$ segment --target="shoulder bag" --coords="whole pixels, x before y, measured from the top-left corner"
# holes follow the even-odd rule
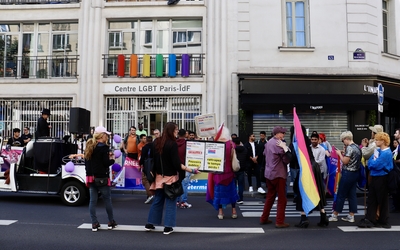
[[[164,183],[163,188],[165,194],[168,198],[173,200],[180,196],[184,193],[181,181],[179,180],[169,184]],[[160,154],[160,158],[162,173],[163,178],[164,176],[163,169],[163,165],[161,157],[161,155]]]
[[[238,172],[240,169],[240,163],[238,159],[237,158],[236,151],[232,143],[231,159],[232,164],[232,168],[234,172]]]

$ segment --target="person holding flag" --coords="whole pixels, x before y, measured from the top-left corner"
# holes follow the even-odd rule
[[[318,192],[320,199],[316,207],[316,208],[320,210],[320,222],[316,224],[321,227],[325,227],[329,225],[329,221],[324,210],[324,206],[326,206],[325,189],[319,164],[315,161],[313,153],[311,147],[311,143],[310,139],[306,135],[306,131],[305,127],[301,125],[301,134],[297,135],[294,130],[295,130],[294,126],[291,127],[291,142],[289,149],[293,152],[290,163],[290,167],[295,169],[299,169],[301,164],[300,159],[296,153],[293,153],[299,151],[295,149],[296,142],[295,137],[302,136],[304,139],[306,147],[307,145],[308,160],[310,161],[312,169],[312,173],[317,185]],[[299,223],[294,226],[302,228],[307,228],[309,224],[309,219],[308,221],[307,215],[304,211],[303,206],[303,197],[300,191],[299,182],[300,178],[298,174],[294,182],[293,189],[296,196],[296,210],[301,212],[301,219]]]
[[[354,214],[357,213],[357,202],[356,189],[357,183],[359,176],[359,171],[362,155],[361,150],[358,145],[354,143],[353,139],[353,135],[351,131],[344,131],[340,136],[340,140],[344,143],[345,149],[344,155],[340,150],[336,149],[336,152],[343,164],[341,170],[341,177],[339,186],[337,194],[336,207],[329,220],[333,222],[338,221],[338,215],[342,212],[345,200],[347,197],[349,204],[349,215],[341,219],[348,222],[355,223]]]

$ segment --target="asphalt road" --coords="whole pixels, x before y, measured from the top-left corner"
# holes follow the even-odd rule
[[[259,218],[263,205],[263,196],[258,195],[245,197],[245,203],[238,206],[239,217],[235,220],[230,217],[230,209],[225,210],[225,216],[224,220],[218,220],[217,213],[210,204],[206,203],[204,195],[189,195],[189,201],[194,206],[189,209],[178,209],[177,226],[174,233],[167,235],[162,234],[163,226],[157,227],[157,231],[147,233],[143,230],[150,206],[143,203],[145,199],[144,194],[135,194],[113,193],[113,202],[115,219],[119,225],[118,229],[112,230],[101,229],[97,232],[90,231],[90,219],[87,205],[79,207],[67,207],[63,205],[58,197],[54,196],[0,193],[0,249],[113,249],[336,249],[400,249],[400,214],[390,214],[390,221],[393,226],[391,230],[379,229],[371,229],[364,231],[355,229],[355,224],[341,221],[332,223],[326,228],[319,228],[316,224],[320,220],[316,211],[310,215],[310,226],[306,229],[300,229],[293,226],[300,219],[289,197],[286,220],[291,226],[286,229],[277,229],[273,225],[259,225]],[[104,204],[100,199],[97,211],[100,222],[105,225],[107,220]],[[357,222],[363,217],[363,199],[361,196],[358,200],[361,209],[356,217]],[[345,229],[354,231],[345,233]]]

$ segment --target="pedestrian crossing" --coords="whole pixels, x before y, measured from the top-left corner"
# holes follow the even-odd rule
[[[225,233],[233,234],[231,233],[246,234],[262,234],[266,232],[260,227],[174,227],[174,232],[185,233]],[[145,232],[144,225],[136,226],[138,225],[118,225],[118,227],[112,230],[121,231],[134,231]],[[77,228],[79,229],[92,229],[92,224],[84,223]],[[164,226],[155,227],[157,228],[152,232],[163,232]],[[100,230],[107,230],[107,224],[101,224]]]
[[[12,224],[18,221],[16,220],[0,220],[0,226],[7,226]]]
[[[264,205],[264,203],[260,201],[245,201],[243,204],[239,205],[239,208],[243,217],[247,218],[254,217],[261,217]],[[285,217],[299,217],[300,212],[296,210],[296,204],[288,202],[285,212]],[[277,203],[276,200],[271,210],[270,217],[276,217],[277,211]],[[354,216],[364,216],[364,206],[359,205],[357,206],[358,212]],[[341,215],[345,215],[349,213],[349,206],[346,200]],[[333,201],[328,201],[325,210],[329,215],[332,208]],[[308,215],[311,217],[319,217],[320,215],[318,211],[315,211]]]

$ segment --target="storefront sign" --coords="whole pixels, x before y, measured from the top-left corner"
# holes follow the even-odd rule
[[[310,109],[315,110],[319,110],[323,109],[323,106],[310,106]]]
[[[201,83],[179,84],[175,83],[165,84],[167,83],[162,84],[158,84],[152,83],[153,84],[133,83],[128,84],[105,84],[104,90],[104,94],[120,95],[133,94],[166,94],[201,94]]]
[[[367,131],[369,126],[368,124],[361,124],[359,125],[354,125],[356,130],[359,131]]]

